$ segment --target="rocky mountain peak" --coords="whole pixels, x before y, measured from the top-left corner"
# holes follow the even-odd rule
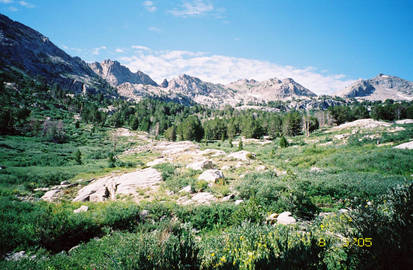
[[[292,79],[288,78],[281,80],[275,77],[264,81],[258,82],[254,80],[239,80],[230,84],[226,86],[237,91],[240,95],[247,96],[260,100],[268,101],[271,100],[290,99],[294,97],[312,97],[317,95],[299,84]]]
[[[167,88],[169,84],[168,80],[166,79],[164,79],[161,84],[160,86],[163,88]]]
[[[371,100],[383,100],[387,99],[402,100],[413,100],[413,82],[405,80],[395,76],[387,75],[380,73],[374,78],[365,80],[361,79],[356,81],[352,84],[341,91],[339,91],[337,95],[349,98],[361,98]]]
[[[6,16],[0,14],[0,60],[2,69],[7,69],[16,67],[31,76],[41,76],[52,84],[57,83],[63,88],[73,92],[80,93],[85,91],[90,92],[102,91],[104,89],[110,91],[108,84],[104,82],[79,58],[73,58],[52,43],[47,37],[27,26],[12,20]]]
[[[204,82],[198,78],[185,74],[181,74],[183,75],[178,76],[178,78],[171,79],[168,84],[168,89],[185,94],[192,95],[200,94],[204,94],[208,93],[213,84],[208,83]]]
[[[97,75],[101,77],[115,87],[123,83],[128,82],[132,84],[137,84],[150,85],[157,86],[157,83],[154,81],[147,75],[141,71],[137,71],[136,73],[131,72],[126,66],[121,65],[118,61],[115,61],[108,59],[100,63],[98,62],[90,63],[89,66]]]

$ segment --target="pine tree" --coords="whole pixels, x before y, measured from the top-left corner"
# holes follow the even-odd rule
[[[133,116],[131,123],[131,126],[132,130],[137,130],[139,127],[139,120],[138,116],[134,115],[136,116]]]
[[[176,133],[176,127],[174,126],[172,126],[168,128],[165,132],[165,138],[170,141],[176,141],[177,134]]]
[[[78,165],[81,165],[82,163],[82,159],[80,150],[79,149],[75,152],[74,157],[74,159]]]
[[[114,168],[115,166],[116,159],[114,154],[112,153],[114,152],[109,152],[108,156],[108,160],[109,166],[110,168]]]
[[[238,146],[238,151],[244,150],[243,149],[243,145],[242,138],[240,138]]]
[[[283,135],[280,140],[280,143],[279,144],[281,148],[285,148],[289,146],[289,144],[287,140]]]
[[[190,116],[184,120],[180,125],[181,127],[180,129],[182,133],[183,140],[191,140],[200,141],[204,136],[204,131],[200,122],[197,116]]]

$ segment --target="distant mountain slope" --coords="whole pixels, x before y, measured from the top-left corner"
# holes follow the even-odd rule
[[[277,80],[276,78],[261,82],[253,80],[240,80],[228,85],[217,84],[203,81],[198,78],[185,74],[179,76],[170,80],[163,80],[160,86],[147,75],[141,72],[133,73],[125,66],[116,61],[106,60],[101,63],[92,63],[88,65],[102,78],[118,89],[119,94],[128,98],[139,100],[144,97],[168,97],[174,100],[192,101],[197,103],[215,107],[227,104],[235,106],[235,104],[253,102],[264,102],[280,100],[286,100],[294,98],[301,98],[316,97],[314,93],[297,83],[292,79]]]
[[[264,100],[265,101],[290,99],[294,98],[313,97],[317,96],[316,94],[301,85],[290,78],[280,80],[276,78],[273,78],[268,80],[260,82],[253,80],[239,80],[229,84],[225,86],[229,88],[237,90],[238,94]]]
[[[164,80],[160,87],[147,84],[135,84],[127,82],[121,84],[117,86],[120,95],[137,100],[139,100],[145,96],[166,98],[184,103],[193,103],[193,102],[210,106],[219,106],[223,104],[230,104],[235,105],[238,100],[234,90],[227,89],[222,85],[205,82],[197,78],[185,74],[170,80],[171,81]]]
[[[50,83],[57,83],[63,88],[76,93],[85,92],[111,91],[112,90],[107,83],[95,74],[84,61],[77,57],[71,57],[52,43],[49,39],[38,32],[18,22],[16,22],[1,14],[0,15],[0,66],[2,69],[17,68],[29,75],[35,77],[40,76],[46,79]]]
[[[366,80],[359,80],[336,94],[343,97],[352,98],[361,98],[371,100],[384,100],[388,99],[399,100],[413,100],[413,82],[405,80],[395,76],[391,76],[382,74],[380,74],[374,78]]]
[[[113,86],[115,87],[123,83],[127,82],[133,84],[140,84],[158,86],[156,82],[151,79],[148,75],[138,70],[136,73],[131,72],[128,68],[122,65],[117,61],[105,60],[101,63],[95,62],[89,64],[89,67],[98,75],[107,81]]]

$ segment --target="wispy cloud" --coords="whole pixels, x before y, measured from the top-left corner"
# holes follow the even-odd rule
[[[120,53],[124,53],[124,50],[120,48],[116,48],[115,51],[115,52]]]
[[[79,48],[70,47],[66,45],[62,45],[62,47],[66,52],[75,53],[80,53],[84,51],[83,49]]]
[[[22,6],[28,8],[33,8],[36,7],[32,4],[28,2],[24,1],[19,1],[18,3]]]
[[[13,4],[18,5],[22,7],[29,8],[33,8],[36,6],[28,2],[24,1],[5,0],[0,0],[0,4]],[[9,10],[14,12],[20,10],[15,6],[9,6],[8,9]]]
[[[150,26],[149,28],[148,26],[148,30],[154,32],[161,32],[161,29],[157,27],[154,26]]]
[[[214,6],[210,2],[206,2],[202,0],[194,0],[192,1],[183,1],[180,7],[178,8],[173,9],[168,12],[172,14],[173,15],[178,17],[182,17],[197,16],[212,12],[214,10]]]
[[[101,50],[106,50],[107,48],[106,46],[102,46],[100,47],[94,48],[92,52],[93,55],[99,55]]]
[[[280,79],[289,77],[318,94],[331,94],[349,85],[352,81],[342,74],[327,74],[313,67],[300,68],[291,66],[285,66],[266,61],[209,54],[204,52],[195,52],[179,50],[155,51],[145,47],[147,49],[142,49],[134,55],[120,58],[120,61],[134,71],[140,70],[148,74],[157,81],[161,81],[164,78],[172,78],[184,73],[198,77],[203,80],[212,82],[225,84],[243,78],[253,78],[257,80],[264,80],[276,77]]]
[[[131,48],[134,49],[144,51],[150,51],[151,49],[145,46],[139,45],[132,45]]]
[[[0,4],[12,4],[15,2],[12,0],[0,0]],[[14,6],[9,6],[6,8],[10,11],[14,12],[19,11],[17,10],[19,9]]]
[[[144,1],[142,4],[146,9],[147,10],[150,12],[154,12],[158,9],[157,8],[152,1]]]

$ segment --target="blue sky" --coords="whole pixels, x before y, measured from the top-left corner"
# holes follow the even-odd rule
[[[0,12],[39,31],[71,55],[77,55],[88,61],[100,61],[108,58],[117,60],[126,65],[133,71],[142,70],[157,81],[186,73],[208,81],[225,83],[242,78],[267,79],[273,77],[283,78],[290,77],[317,93],[331,93],[342,88],[358,78],[370,78],[382,73],[398,76],[413,81],[413,1],[405,0],[251,0],[155,0],[151,1],[133,0],[28,0],[0,0]]]

